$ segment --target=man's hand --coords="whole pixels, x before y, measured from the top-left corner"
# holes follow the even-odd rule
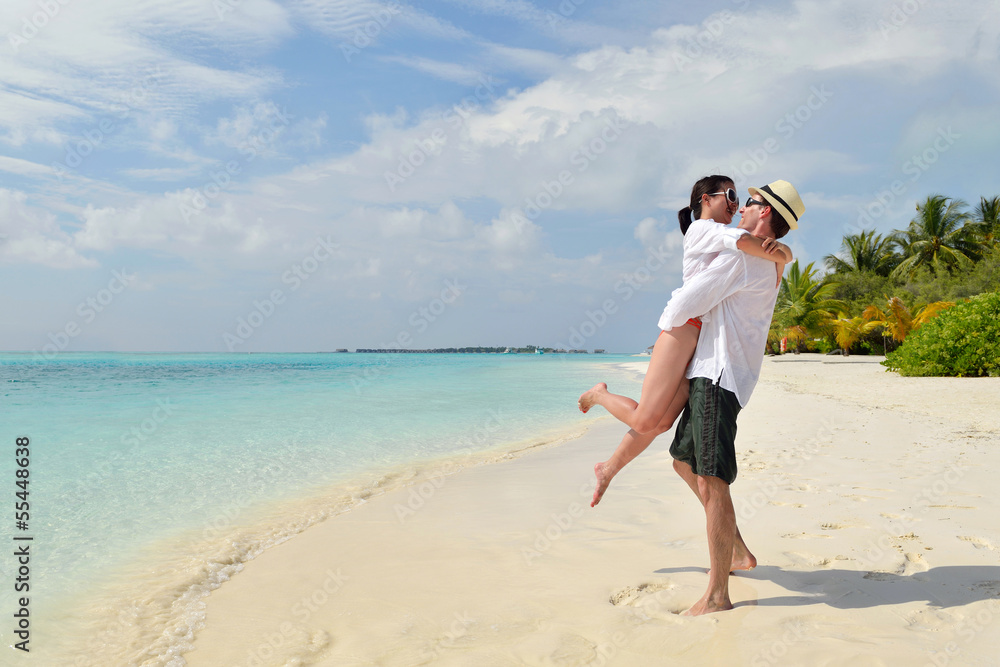
[[[775,252],[781,252],[785,257],[785,264],[790,263],[793,259],[791,249],[785,244],[774,238],[766,237],[757,237],[762,239],[761,248],[769,254],[773,254]]]
[[[777,262],[775,265],[777,273],[777,280],[776,287],[780,287],[781,282],[785,265],[783,262]]]

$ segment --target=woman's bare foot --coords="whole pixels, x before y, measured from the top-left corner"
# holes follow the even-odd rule
[[[607,384],[602,382],[597,384],[589,390],[583,393],[578,400],[578,404],[579,408],[582,413],[587,413],[590,408],[597,404],[599,395],[607,392]]]
[[[597,505],[606,491],[615,473],[611,471],[608,462],[601,462],[596,464],[594,470],[597,481],[597,485],[592,499],[591,508]]]

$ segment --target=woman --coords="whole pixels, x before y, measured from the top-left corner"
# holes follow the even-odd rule
[[[685,371],[696,348],[702,320],[697,318],[678,328],[662,330],[654,346],[638,403],[631,398],[608,392],[606,383],[599,383],[582,395],[578,401],[580,410],[585,413],[594,405],[600,405],[639,434],[666,430],[683,410],[687,397]],[[775,262],[779,285],[785,263],[792,262],[792,254],[788,246],[773,239],[761,239],[741,230],[726,227],[740,206],[732,179],[718,174],[700,179],[693,187],[689,205],[677,213],[684,236],[683,281],[687,282],[702,270],[723,250],[737,250]]]

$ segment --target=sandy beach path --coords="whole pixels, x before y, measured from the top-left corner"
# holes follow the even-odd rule
[[[802,356],[766,359],[762,379],[739,425],[740,474],[732,489],[740,527],[760,566],[731,579],[732,611],[698,618],[678,616],[705,591],[707,556],[703,514],[694,496],[671,470],[666,435],[616,478],[601,505],[590,509],[593,464],[608,457],[624,430],[610,419],[597,422],[581,439],[447,476],[433,474],[314,527],[261,555],[208,598],[206,625],[185,657],[191,666],[280,665],[478,665],[904,665],[990,665],[1000,653],[1000,532],[997,472],[1000,468],[1000,379],[906,379],[885,372],[875,358]]]

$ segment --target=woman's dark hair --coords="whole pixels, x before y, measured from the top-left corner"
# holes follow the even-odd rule
[[[678,212],[679,223],[682,234],[685,234],[692,221],[692,211],[695,219],[699,218],[701,214],[701,201],[702,195],[718,192],[722,189],[724,184],[733,183],[733,179],[727,176],[721,175],[711,175],[698,180],[691,191],[690,205],[682,209]]]

